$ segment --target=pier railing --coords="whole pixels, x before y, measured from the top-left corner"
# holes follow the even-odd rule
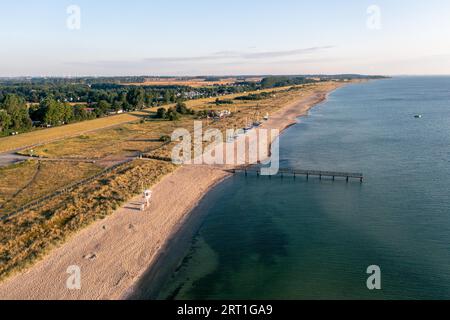
[[[277,175],[283,178],[285,176],[292,176],[294,179],[297,176],[304,176],[308,179],[311,177],[319,177],[320,181],[323,178],[331,178],[333,181],[337,178],[345,178],[348,183],[350,179],[358,179],[362,183],[364,180],[364,176],[362,173],[344,172],[331,171],[309,170],[298,169],[284,168],[280,168]],[[261,169],[257,168],[243,168],[239,169],[232,169],[228,172],[237,173],[243,173],[247,176],[252,173],[257,175],[258,177],[261,176]]]

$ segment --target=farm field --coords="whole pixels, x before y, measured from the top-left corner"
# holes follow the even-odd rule
[[[133,112],[134,113],[124,114],[75,123],[63,126],[45,129],[41,129],[25,133],[20,135],[0,138],[0,153],[11,151],[30,146],[32,146],[55,140],[82,134],[93,131],[126,123],[139,120],[143,113]]]
[[[192,79],[167,78],[154,78],[152,79],[148,79],[141,83],[124,83],[124,85],[147,86],[187,86],[195,88],[203,87],[207,87],[225,85],[230,85],[241,82],[236,78],[226,78],[215,81],[207,81],[207,79],[198,78]],[[251,78],[245,79],[245,81],[252,82],[258,82],[262,80],[262,77],[255,77]]]

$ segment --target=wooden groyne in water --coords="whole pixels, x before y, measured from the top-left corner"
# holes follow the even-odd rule
[[[342,172],[327,171],[313,170],[308,170],[294,169],[284,168],[279,170],[276,176],[280,176],[282,178],[285,176],[292,176],[294,179],[298,176],[305,176],[308,181],[310,177],[317,177],[321,180],[324,178],[331,178],[333,181],[337,178],[344,178],[348,183],[352,179],[358,179],[361,183],[364,181],[364,177],[362,173]],[[241,169],[233,169],[228,171],[235,174],[238,173],[243,173],[247,176],[252,173],[257,175],[257,178],[261,176],[261,168],[243,168]]]

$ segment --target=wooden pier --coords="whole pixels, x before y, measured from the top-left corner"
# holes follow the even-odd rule
[[[286,176],[292,176],[294,179],[298,176],[305,176],[308,181],[310,177],[317,177],[321,180],[324,178],[328,178],[333,180],[333,182],[337,178],[344,178],[348,183],[352,179],[358,179],[361,183],[364,181],[364,177],[362,173],[341,172],[327,171],[312,170],[290,169],[284,168],[279,170],[277,176],[283,178]],[[233,169],[229,171],[235,174],[238,173],[244,173],[246,177],[250,174],[256,174],[257,178],[261,176],[261,168],[242,168],[240,169]],[[270,178],[271,176],[267,176]]]

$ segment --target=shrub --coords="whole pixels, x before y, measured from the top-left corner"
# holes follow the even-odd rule
[[[218,97],[215,102],[216,105],[232,104],[235,103],[232,100],[228,99],[220,100]]]
[[[191,109],[187,108],[186,104],[182,102],[178,102],[175,109],[177,113],[182,114],[180,115],[193,114],[193,111]]]
[[[165,108],[160,108],[157,110],[156,117],[157,118],[162,119],[166,119],[167,117],[167,112]]]
[[[180,114],[175,110],[173,108],[169,108],[167,112],[167,119],[169,119],[171,121],[178,121],[180,118]]]
[[[169,142],[171,141],[171,137],[167,135],[162,135],[164,136],[161,136],[159,140],[162,142]]]

